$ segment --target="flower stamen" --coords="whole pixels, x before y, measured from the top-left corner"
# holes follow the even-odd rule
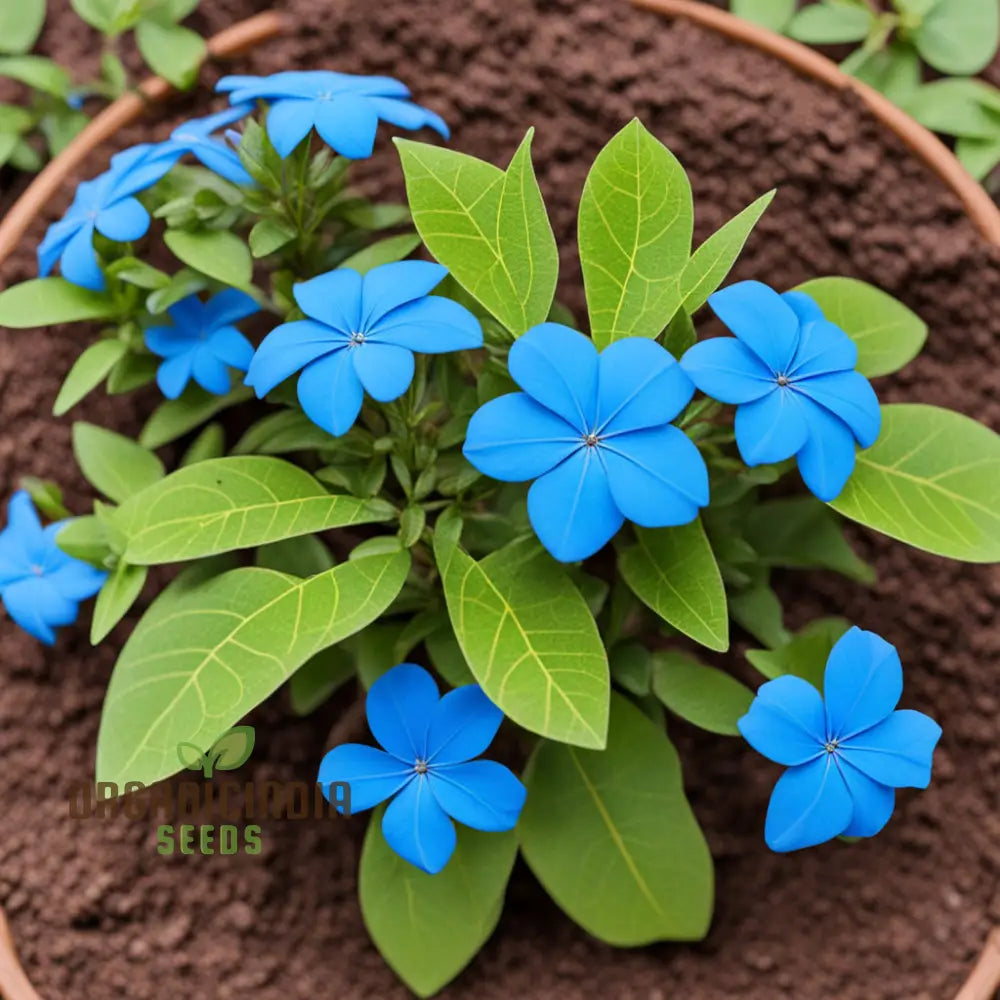
[[[417,759],[414,764],[414,767],[417,774],[426,774],[429,769],[429,765],[427,761],[422,759]]]

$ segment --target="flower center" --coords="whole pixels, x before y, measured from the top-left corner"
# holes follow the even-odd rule
[[[355,331],[350,334],[350,342],[351,346],[357,346],[363,344],[365,341],[365,333]]]
[[[592,448],[598,445],[600,440],[596,433],[590,432],[583,439],[586,446]]]
[[[832,754],[836,752],[839,745],[839,741],[835,739],[830,740],[824,744],[824,748],[827,753]]]
[[[422,759],[417,759],[414,766],[417,774],[426,774],[429,769],[428,762]]]
[[[31,567],[31,572],[35,575],[40,577],[44,575],[44,570],[42,566],[38,564],[33,564]]]
[[[784,374],[780,374],[777,378],[777,384],[783,387],[788,385],[790,380]]]

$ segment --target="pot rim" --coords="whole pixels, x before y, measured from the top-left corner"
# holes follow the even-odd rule
[[[630,0],[634,6],[670,17],[683,17],[738,42],[758,49],[784,62],[792,68],[837,90],[854,92],[877,119],[904,142],[945,184],[959,199],[968,217],[989,244],[1000,248],[1000,209],[987,192],[968,172],[949,148],[935,135],[869,85],[843,72],[835,62],[803,44],[747,21],[701,0]]]

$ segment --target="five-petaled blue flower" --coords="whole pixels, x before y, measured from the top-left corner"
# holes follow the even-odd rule
[[[804,292],[789,292],[781,295],[762,283],[744,280],[710,296],[710,307],[738,338],[715,338],[696,344],[687,351],[680,363],[699,389],[719,401],[738,405],[735,421],[736,441],[747,466],[783,461],[795,455],[804,482],[819,499],[829,502],[839,495],[855,467],[855,440],[865,449],[878,438],[882,419],[879,403],[869,381],[855,369],[858,349],[845,332],[825,319],[819,306]]]
[[[352,160],[371,156],[379,120],[412,131],[427,125],[448,139],[449,131],[444,121],[435,113],[411,102],[409,89],[399,81],[388,77],[352,75],[328,71],[285,71],[267,77],[229,76],[219,81],[216,90],[229,93],[233,104],[262,99],[269,102],[266,130],[274,148],[285,159],[314,127],[323,140],[339,154]]]
[[[148,154],[153,162],[167,162],[171,167],[184,155],[190,153],[212,172],[235,184],[251,185],[253,180],[243,167],[237,154],[223,139],[216,137],[213,133],[243,118],[253,110],[253,104],[243,103],[226,109],[213,115],[189,121],[176,128],[168,139],[153,146]]]
[[[784,675],[761,686],[747,714],[737,722],[742,735],[760,753],[789,768],[775,785],[765,823],[765,839],[771,850],[785,852],[816,845],[840,835],[869,838],[886,825],[895,806],[895,788],[907,787],[926,788],[930,781],[933,751],[942,731],[937,722],[919,711],[895,710],[903,688],[902,668],[895,648],[876,634],[853,627],[836,643],[828,659],[824,680],[825,701],[811,684],[796,676]]]
[[[333,783],[349,783],[351,813],[361,812],[392,798],[382,818],[382,831],[389,846],[407,861],[434,875],[446,865],[457,845],[453,820],[482,831],[507,831],[515,826],[527,795],[524,786],[507,767],[489,760],[473,760],[487,749],[502,722],[502,712],[489,701],[477,684],[462,686],[440,697],[435,681],[425,669],[411,664],[400,664],[383,675],[369,689],[366,707],[370,730],[384,750],[357,744],[338,745],[323,758],[317,779],[329,800]]]
[[[505,481],[535,480],[528,493],[528,516],[539,539],[557,560],[568,562],[586,558],[602,548],[618,531],[626,518],[644,527],[674,526],[691,522],[709,499],[709,480],[704,460],[687,435],[669,423],[687,406],[695,386],[667,350],[647,338],[625,338],[599,352],[589,338],[561,324],[542,323],[519,338],[509,352],[509,372],[524,392],[505,395],[486,403],[471,418],[463,451],[469,462],[486,475]]]
[[[480,322],[466,308],[449,299],[428,294],[449,273],[443,266],[421,261],[401,261],[374,268],[364,276],[345,267],[294,286],[293,295],[308,319],[286,323],[273,330],[256,350],[245,381],[261,398],[299,369],[298,397],[308,418],[333,435],[343,435],[351,428],[361,409],[365,389],[376,400],[387,403],[401,396],[409,386],[415,370],[414,353],[443,353],[482,346],[483,338]]]
[[[79,603],[97,593],[105,581],[107,574],[63,552],[55,543],[55,536],[67,522],[57,522],[43,528],[27,492],[17,491],[8,504],[8,525],[0,534],[0,599],[12,619],[24,630],[47,645],[55,643],[55,628],[75,622]]]
[[[172,167],[173,161],[150,156],[157,147],[143,143],[112,157],[109,170],[92,180],[80,184],[70,207],[62,219],[50,226],[37,251],[40,275],[47,276],[59,260],[63,277],[74,284],[97,291],[105,290],[106,284],[93,244],[94,229],[111,240],[126,242],[140,238],[150,227],[150,214],[134,196],[160,180]]]
[[[235,289],[225,289],[203,304],[195,294],[184,299],[167,309],[174,325],[148,328],[145,332],[145,344],[151,352],[165,359],[157,370],[157,382],[165,397],[172,399],[179,397],[191,378],[211,394],[224,395],[231,388],[230,367],[246,373],[254,352],[251,342],[232,324],[258,312],[260,308],[252,297]]]

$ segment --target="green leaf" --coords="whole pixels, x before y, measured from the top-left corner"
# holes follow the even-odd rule
[[[649,650],[638,641],[629,640],[617,644],[611,649],[609,658],[612,678],[614,682],[633,695],[642,698],[648,695],[651,689],[651,678],[652,658]]]
[[[140,433],[139,443],[150,449],[158,448],[178,438],[204,423],[223,410],[253,398],[252,390],[244,386],[238,386],[223,396],[216,396],[195,385],[190,385],[178,399],[165,401],[153,412]]]
[[[535,733],[584,747],[603,747],[606,735],[609,682],[607,656],[593,618],[586,603],[564,570],[531,539],[515,542],[477,563],[458,546],[459,521],[444,514],[436,526],[434,549],[452,624],[468,665],[487,695],[514,721]]]
[[[117,362],[124,356],[128,349],[126,343],[120,340],[107,339],[98,341],[87,348],[75,362],[64,382],[53,406],[53,415],[58,416],[63,415],[103,381]]]
[[[990,139],[977,139],[959,138],[956,143],[955,150],[956,155],[963,165],[976,180],[983,181],[990,175],[1000,161],[1000,133]]]
[[[264,257],[280,249],[294,239],[297,235],[296,230],[293,226],[280,220],[272,218],[263,218],[254,225],[249,234],[249,245],[251,253],[254,258]]]
[[[919,55],[911,44],[895,42],[885,48],[866,54],[862,48],[855,52],[864,54],[855,65],[848,67],[847,61],[841,64],[841,69],[879,91],[894,103],[903,107],[920,86],[922,73]]]
[[[386,963],[419,997],[430,997],[452,980],[474,957],[492,933],[500,917],[504,895],[518,849],[513,832],[482,832],[459,826],[456,850],[443,871],[431,876],[401,858],[387,844],[381,831],[382,808],[373,813],[363,847],[359,871],[359,891],[362,914],[367,930]]]
[[[677,652],[654,653],[653,661],[652,689],[657,698],[670,710],[689,722],[705,730],[722,735],[740,735],[736,723],[748,710],[754,696],[752,691],[729,674]]]
[[[957,412],[919,404],[883,405],[881,435],[871,448],[858,452],[856,469],[832,507],[845,516],[925,551],[969,562],[994,562],[1000,560],[1000,437],[987,427]]]
[[[798,568],[823,568],[832,570],[861,583],[872,584],[876,577],[874,569],[857,556],[843,535],[839,521],[826,504],[811,497],[797,497],[766,502],[752,508],[745,522],[745,539],[764,563],[771,566]]]
[[[777,646],[788,640],[789,634],[784,627],[782,606],[776,594],[767,582],[763,580],[729,595],[729,610],[733,620],[759,641],[769,646]]]
[[[731,7],[732,13],[743,19],[760,25],[776,32],[781,32],[792,18],[796,9],[796,0],[732,0]]]
[[[106,389],[109,395],[118,395],[130,392],[154,381],[161,359],[148,353],[138,353],[131,351],[122,356],[114,365],[108,375]]]
[[[447,624],[428,635],[424,641],[432,665],[445,681],[453,687],[457,687],[475,682],[475,678],[470,669],[451,625]]]
[[[782,645],[772,650],[747,650],[748,661],[767,678],[772,679],[788,674],[804,678],[823,694],[825,668],[832,648],[849,627],[848,622],[841,618],[832,617],[815,620]]]
[[[258,567],[270,569],[300,577],[307,577],[329,570],[334,564],[334,560],[325,543],[314,534],[306,534],[281,540],[259,547],[255,555],[255,563]]]
[[[233,727],[214,742],[209,752],[214,768],[220,770],[235,770],[248,760],[253,750],[255,742],[255,732],[252,726],[246,725],[242,725]]]
[[[530,868],[556,903],[588,933],[616,947],[634,947],[662,940],[700,940],[708,932],[713,902],[713,876],[710,852],[684,794],[679,757],[664,733],[621,695],[612,696],[608,749],[598,752],[542,741],[533,753],[523,777],[529,793],[518,827],[522,852]]]
[[[154,72],[182,90],[190,89],[197,80],[198,72],[206,54],[206,42],[195,32],[179,25],[148,18],[139,22],[135,31],[136,42],[144,59]]]
[[[147,290],[155,290],[167,287],[172,279],[166,273],[139,259],[133,257],[119,258],[107,268],[108,273],[116,276],[122,280],[137,287]]]
[[[16,136],[24,133],[31,129],[34,124],[35,119],[31,112],[26,109],[16,105],[0,103],[0,133],[6,133],[5,138],[9,138],[16,143]],[[0,20],[4,16],[0,12]]]
[[[82,288],[59,277],[32,279],[0,291],[0,326],[18,329],[34,328],[82,320],[106,319],[115,316],[118,307],[108,295]]]
[[[339,440],[314,423],[299,409],[285,409],[268,415],[255,423],[248,429],[233,448],[233,453],[238,455],[249,454],[272,455],[301,451],[310,451],[334,448]]]
[[[340,206],[336,214],[354,227],[372,231],[393,228],[410,222],[411,218],[409,209],[405,204],[389,203],[374,204],[366,200],[359,199],[346,202]]]
[[[52,520],[62,520],[72,517],[70,511],[66,508],[62,489],[54,482],[31,476],[25,476],[20,479],[20,488],[28,493],[35,507],[46,517]]]
[[[205,290],[209,284],[208,280],[202,275],[187,268],[182,268],[170,277],[167,283],[151,292],[146,301],[146,308],[151,315],[155,316],[165,313],[170,307],[184,298]]]
[[[758,198],[709,237],[692,255],[685,266],[680,278],[681,304],[686,313],[693,314],[723,282],[738,258],[750,234],[776,194],[775,189]]]
[[[322,649],[334,645],[379,617],[397,596],[410,568],[409,556],[403,552],[351,561],[304,580],[257,568],[236,569],[156,600],[131,635],[113,671],[103,711],[97,749],[97,781],[115,781],[120,787],[130,779],[150,785],[178,771],[176,748],[179,741],[207,747],[283,684],[294,671]]]
[[[132,497],[119,508],[114,521],[127,538],[125,555],[129,562],[146,565],[187,560],[230,550],[248,548],[332,528],[384,520],[392,516],[392,509],[382,501],[366,501],[329,494],[316,479],[295,465],[276,458],[251,456],[214,459],[183,468]]]
[[[421,237],[413,233],[407,233],[380,240],[366,247],[344,260],[339,266],[353,269],[363,275],[378,266],[403,260],[421,245]]]
[[[224,284],[243,289],[251,284],[253,263],[248,246],[234,233],[228,230],[212,230],[204,229],[193,232],[179,229],[167,230],[163,238],[168,247],[179,260],[195,270]]]
[[[721,575],[700,519],[688,525],[659,529],[636,529],[636,543],[623,550],[619,558],[619,571],[631,590],[648,606],[670,624],[689,637],[713,650],[724,651],[729,647],[727,604]]]
[[[681,163],[635,118],[600,151],[587,178],[579,208],[579,242],[592,336],[599,349],[618,339],[631,336],[657,337],[681,304],[680,278],[690,256],[693,224],[693,205],[690,184]]]
[[[0,9],[0,52],[12,54],[22,54],[30,51],[38,38],[44,24],[46,12],[46,0],[19,0],[6,3]]]
[[[862,4],[853,3],[848,0],[823,0],[819,3],[809,4],[797,12],[785,29],[789,36],[799,41],[811,44],[835,44],[861,41],[866,38],[874,23],[876,17],[871,10]]]
[[[180,466],[188,466],[204,461],[222,457],[225,453],[225,431],[221,424],[213,422],[203,429],[185,451],[180,461]]]
[[[927,128],[940,133],[970,138],[992,139],[1000,135],[1000,90],[978,80],[953,78],[939,80],[922,86],[906,101],[905,110]]]
[[[56,544],[64,552],[73,557],[101,569],[106,569],[108,558],[112,556],[112,550],[110,546],[106,529],[100,518],[91,515],[71,519],[59,531],[56,538]]]
[[[846,332],[858,347],[857,369],[868,378],[894,373],[920,353],[927,336],[927,326],[915,313],[880,289],[853,278],[833,276],[813,279],[798,286],[796,290],[809,294],[821,308],[826,318]]]
[[[953,75],[972,75],[980,72],[990,63],[1000,42],[1000,11],[997,4],[991,0],[938,0],[926,14],[911,36],[923,60],[942,73]]]
[[[148,568],[143,566],[132,566],[120,560],[105,582],[97,596],[91,625],[90,640],[92,645],[96,645],[103,640],[130,609],[141,592],[148,574]]]
[[[42,92],[58,98],[65,99],[69,93],[71,82],[68,72],[52,60],[39,56],[22,55],[0,58],[0,77],[6,77],[16,80]]]
[[[157,456],[131,439],[95,425],[83,422],[75,422],[72,429],[74,455],[85,477],[98,490],[116,503],[122,503],[131,496],[162,479],[165,469]]]
[[[85,21],[103,34],[111,34],[119,4],[117,0],[70,0],[73,10]]]
[[[353,658],[359,679],[366,690],[380,677],[399,662],[395,654],[395,649],[403,628],[400,624],[380,622],[369,627],[348,639],[345,646]],[[396,548],[397,552],[406,550]]]
[[[408,200],[416,228],[433,256],[448,268],[453,278],[517,336],[546,319],[554,294],[558,272],[558,252],[531,163],[530,146],[534,130],[529,130],[506,172],[490,164],[451,150],[396,138],[406,181]]]
[[[299,716],[309,715],[324,704],[331,695],[355,676],[354,662],[342,647],[331,647],[318,653],[292,675],[289,685],[289,695],[292,711]]]

